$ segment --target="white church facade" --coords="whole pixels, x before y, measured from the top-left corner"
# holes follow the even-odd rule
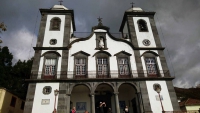
[[[124,107],[128,106],[130,113],[160,113],[164,111],[180,111],[178,103],[172,82],[174,78],[170,76],[169,70],[167,64],[164,54],[164,47],[162,47],[154,20],[154,16],[155,12],[146,12],[139,8],[134,7],[126,11],[125,11],[123,19],[120,27],[121,37],[115,37],[109,32],[109,28],[103,25],[100,18],[98,25],[92,28],[92,32],[88,37],[77,38],[74,31],[76,31],[73,10],[70,10],[62,5],[56,5],[50,9],[40,9],[41,15],[41,19],[39,33],[36,47],[34,47],[35,53],[32,68],[32,74],[30,79],[28,80],[29,84],[25,106],[24,113],[51,113],[55,110],[58,113],[70,113],[71,107],[76,107],[77,113],[83,113],[86,109],[90,113],[99,113],[99,102],[105,102],[104,113],[107,113],[108,108],[111,108],[112,113],[123,113]],[[55,90],[60,92],[55,97]]]

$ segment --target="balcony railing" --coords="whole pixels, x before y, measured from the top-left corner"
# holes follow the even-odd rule
[[[199,111],[197,110],[190,110],[186,111],[165,111],[162,113],[199,113]]]
[[[97,75],[99,74],[95,71],[87,71],[86,70],[85,75],[76,75],[74,71],[58,71],[54,74],[56,75],[47,75],[43,72],[40,72],[32,71],[32,74],[30,75],[30,79],[82,79],[95,78],[99,79],[97,78],[142,78],[140,77],[145,78],[145,77],[149,78],[166,77],[170,77],[170,75],[169,70],[159,70],[158,73],[153,76],[148,74],[146,70],[133,70],[129,73],[131,74],[124,75],[120,75],[118,71],[114,71],[112,70],[105,75]]]

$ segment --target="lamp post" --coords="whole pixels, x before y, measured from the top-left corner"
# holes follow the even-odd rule
[[[59,92],[59,90],[57,88],[55,91],[54,89],[55,100],[54,104],[54,108],[53,113],[54,113],[58,112],[56,110],[56,98]]]
[[[162,109],[162,113],[165,113],[162,103],[160,96],[161,87],[160,89],[160,87],[156,87],[156,92],[158,93],[160,102],[161,104]]]

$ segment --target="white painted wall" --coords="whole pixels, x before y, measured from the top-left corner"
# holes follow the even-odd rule
[[[69,51],[69,58],[68,67],[69,65],[68,71],[73,71],[74,67],[74,57],[72,56],[71,55],[82,50],[83,51],[91,55],[88,58],[88,71],[91,71],[96,72],[96,62],[95,57],[93,57],[94,54],[100,50],[95,50],[96,46],[96,34],[95,34],[88,40],[84,41],[80,41],[73,44]],[[113,55],[119,52],[124,50],[124,51],[129,53],[133,55],[131,56],[130,57],[131,65],[131,69],[134,70],[136,70],[136,64],[134,56],[135,56],[133,51],[131,47],[127,44],[123,42],[116,41],[112,39],[106,34],[106,36],[107,46],[108,50],[104,50],[108,52],[112,55],[110,58],[110,71],[117,72],[118,72],[118,69],[116,56]],[[93,74],[89,74],[89,78],[95,78],[96,76],[96,74],[94,72]],[[118,76],[118,74],[114,74],[110,76],[113,78],[117,78]],[[102,32],[106,32],[104,31],[106,30],[98,29],[94,31]],[[68,78],[72,78],[72,76],[68,76]],[[135,75],[136,78],[139,75]]]
[[[45,32],[44,36],[43,47],[62,47],[63,45],[64,30],[65,20],[65,15],[47,15],[47,19],[46,23]],[[52,18],[55,18],[53,17],[57,17],[61,19],[60,30],[58,31],[52,31],[48,30],[50,29],[50,22]],[[57,39],[57,44],[53,45],[50,45],[49,41],[51,40],[49,39]]]
[[[159,100],[156,100],[156,95],[158,95],[158,93],[153,89],[153,85],[157,83],[160,84],[161,88],[160,96],[161,94],[163,97],[162,103],[163,105],[164,111],[173,111],[173,109],[171,101],[168,90],[167,86],[165,81],[146,81],[147,89],[150,102],[151,110],[152,108],[153,113],[161,113],[162,111],[161,104]]]
[[[150,25],[150,22],[148,17],[133,17],[133,20],[135,28],[137,38],[138,42],[138,46],[141,47],[156,47],[155,41],[154,38],[152,31],[152,29]],[[146,21],[147,22],[148,32],[139,32],[139,30],[137,22],[139,19],[142,19]],[[142,40],[146,39],[150,40],[151,44],[148,46],[143,45],[142,41],[144,41]]]
[[[34,99],[33,104],[32,113],[52,113],[54,109],[54,102],[55,98],[54,94],[54,90],[59,89],[59,83],[36,83],[36,86]],[[50,94],[46,95],[43,94],[43,88],[46,86],[51,86],[52,88],[52,92]],[[50,103],[47,105],[43,105],[41,104],[42,100],[43,99],[50,99]],[[56,110],[57,108],[57,101],[56,103]],[[56,100],[58,101],[58,95]]]

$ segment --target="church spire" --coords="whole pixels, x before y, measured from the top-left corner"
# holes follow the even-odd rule
[[[98,26],[102,26],[103,25],[102,22],[102,18],[100,18],[100,15],[98,19],[97,17],[99,24],[98,22]]]
[[[59,1],[60,3],[61,6],[63,1],[62,0]]]

